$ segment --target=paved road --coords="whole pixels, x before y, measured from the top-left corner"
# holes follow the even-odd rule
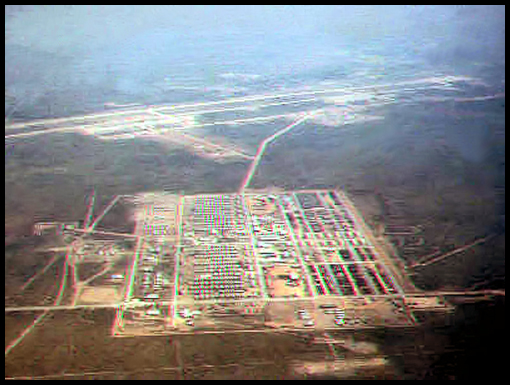
[[[37,312],[60,311],[64,311],[86,309],[99,309],[118,308],[122,304],[115,303],[113,304],[105,304],[83,305],[70,305],[48,306],[32,306],[10,307],[5,307],[5,313],[24,312]]]
[[[88,232],[94,231],[95,228],[98,224],[104,217],[113,207],[118,201],[121,197],[122,196],[118,195],[114,197],[114,198],[105,208],[103,211],[86,230]]]
[[[295,127],[313,116],[313,114],[308,114],[301,117],[295,121],[264,140],[260,144],[254,159],[247,173],[239,190],[239,194],[242,194],[247,186],[249,185],[254,174],[266,149],[268,144],[275,140],[280,136],[288,132]]]

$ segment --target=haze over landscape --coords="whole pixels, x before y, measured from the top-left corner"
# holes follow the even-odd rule
[[[5,261],[6,378],[204,379],[289,378],[443,379],[488,378],[501,372],[499,353],[504,321],[505,255],[505,7],[501,5],[167,5],[5,5]],[[223,297],[226,267],[222,264],[231,252],[242,277],[241,298]],[[218,258],[221,289],[208,296],[210,275],[197,279],[199,258]],[[334,297],[346,297],[333,306],[347,318],[377,309],[379,316],[351,327],[325,317]],[[390,305],[413,314],[394,325],[382,315]],[[236,303],[254,303],[253,317],[239,314]],[[342,289],[339,270],[348,277],[356,299]],[[369,265],[359,282],[350,265]],[[282,298],[294,298],[297,308],[281,306]],[[277,238],[260,238],[268,225]],[[437,298],[417,304],[409,298]],[[207,290],[191,292],[205,281]],[[362,293],[365,280],[373,293]]]

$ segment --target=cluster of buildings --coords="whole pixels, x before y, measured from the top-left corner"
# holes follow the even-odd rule
[[[33,234],[36,236],[41,236],[49,234],[63,234],[67,231],[71,231],[80,228],[80,222],[36,222],[33,227]]]
[[[81,263],[86,262],[93,262],[102,263],[114,260],[120,256],[122,249],[118,245],[116,241],[98,240],[94,241],[88,240],[85,242],[77,242],[75,246],[73,255],[76,261]]]
[[[192,264],[193,274],[193,282],[188,286],[194,300],[215,299],[236,299],[257,296],[258,294],[256,279],[252,271],[250,262],[246,260],[243,248],[235,245],[223,244],[218,245],[209,245],[193,250]]]
[[[200,241],[208,241],[223,242],[225,238],[232,240],[236,240],[247,237],[247,231],[245,213],[240,196],[224,195],[218,195],[216,196],[208,196],[196,197],[192,209],[191,221],[188,224],[190,230],[185,233]]]
[[[169,264],[163,263],[165,259],[168,260],[170,255],[170,251],[165,249],[163,245],[155,242],[148,242],[141,252],[140,262],[137,279],[139,292],[136,293],[141,300],[148,303],[153,303],[157,301],[165,299],[169,293],[168,289],[172,284],[170,277],[164,268]]]
[[[353,217],[336,191],[312,191],[310,192],[294,193],[282,200],[286,216],[297,241],[303,251],[303,256],[317,295],[378,295],[395,294],[399,292],[399,288],[393,282],[388,271],[382,263],[376,259],[374,250],[361,231],[356,225]]]
[[[374,250],[365,237],[339,195],[334,191],[317,190],[300,192],[233,195],[211,195],[186,197],[184,210],[183,225],[185,248],[183,255],[183,276],[180,281],[185,289],[178,292],[196,301],[207,300],[221,300],[257,297],[263,298],[286,297],[382,295],[399,293],[399,287],[395,285],[388,271],[376,257]],[[297,287],[302,291],[292,290]]]
[[[263,266],[276,263],[297,263],[296,255],[296,251],[288,232],[283,215],[278,208],[277,198],[273,195],[265,196],[261,195],[252,197],[250,201],[251,205],[251,217],[253,233],[253,238],[255,249],[255,253],[259,263]]]
[[[233,300],[257,297],[259,293],[250,244],[244,204],[241,197],[232,195],[186,197],[184,204],[182,229],[184,234],[183,245],[180,287],[179,293],[196,301],[205,300]]]
[[[356,221],[349,208],[335,191],[316,190],[312,191],[185,196],[173,200],[171,210],[167,211],[164,204],[159,210],[147,210],[143,216],[143,231],[144,243],[137,268],[135,298],[144,303],[146,320],[157,319],[159,323],[165,316],[173,315],[168,323],[174,328],[202,327],[215,324],[214,317],[225,317],[237,314],[251,315],[254,319],[264,319],[265,306],[275,301],[275,306],[288,300],[297,307],[313,309],[316,303],[344,300],[398,296],[403,293]],[[297,317],[293,309],[291,318],[303,327],[316,327],[318,311],[300,312]],[[352,311],[346,318],[340,310],[331,314],[331,326],[348,324]],[[158,304],[171,302],[169,314]],[[253,305],[247,310],[242,306],[253,301]],[[174,218],[171,224],[164,218]],[[230,307],[237,310],[226,311]]]

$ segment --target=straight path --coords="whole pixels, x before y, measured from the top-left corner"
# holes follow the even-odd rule
[[[120,237],[129,238],[136,238],[139,236],[129,233],[122,233],[103,231],[96,230],[90,231],[92,230],[75,229],[71,229],[73,230],[68,230],[76,233],[80,233],[85,235],[90,234],[104,235]]]
[[[445,259],[451,256],[458,254],[467,250],[477,245],[487,241],[495,237],[497,235],[492,233],[492,235],[482,238],[475,240],[475,241],[446,253],[438,256],[434,258],[420,262],[414,263],[416,264],[411,265],[411,268],[427,266]]]
[[[180,260],[182,251],[181,238],[183,235],[183,220],[184,198],[180,195],[177,209],[175,212],[175,222],[177,226],[176,241],[175,261],[174,272],[174,293],[173,298],[169,306],[171,306],[170,312],[172,315],[172,326],[175,327],[175,322],[177,311],[179,290],[180,276],[180,268],[181,262]]]
[[[20,289],[20,293],[22,292],[36,280],[36,279],[44,274],[60,257],[59,255],[54,255],[51,259],[42,269],[28,280]]]
[[[9,353],[25,339],[27,335],[31,333],[39,323],[43,321],[45,317],[50,313],[50,309],[48,308],[43,311],[43,313],[36,318],[20,335],[5,348],[5,357],[7,357]],[[57,296],[54,302],[54,306],[59,306],[63,298],[64,291],[65,291],[68,273],[69,262],[69,258],[71,251],[70,247],[68,253],[66,256],[64,263],[64,271],[62,277],[62,279]]]
[[[84,221],[84,229],[86,229],[91,225],[92,217],[94,209],[96,193],[96,191],[94,187],[89,203]]]
[[[415,293],[411,293],[403,295],[399,294],[375,295],[369,297],[378,298],[410,298],[451,296],[460,297],[495,296],[506,296],[506,290],[468,290],[466,291],[435,291]],[[120,303],[112,303],[110,304],[71,305],[35,306],[13,307],[8,307],[4,309],[5,313],[26,312],[34,312],[41,311],[45,312],[56,311],[67,311],[85,309],[118,309],[124,305]],[[315,297],[303,297],[299,298],[276,298],[260,299],[254,298],[224,301],[221,303],[231,304],[255,302],[265,302],[269,303],[288,302],[297,302],[316,299]],[[194,302],[188,301],[182,304],[198,304],[202,305],[207,304],[214,304],[218,302],[217,300],[205,300],[198,302]],[[335,300],[359,298],[364,296],[328,296],[327,298],[331,300]],[[141,303],[139,304],[130,304],[129,308],[147,307],[147,304]],[[157,303],[163,305],[171,305],[174,301],[163,301]]]
[[[64,311],[68,311],[84,309],[114,309],[118,308],[123,304],[117,303],[112,303],[108,304],[92,304],[88,305],[84,304],[72,305],[65,305],[37,306],[30,306],[8,307],[5,308],[5,313],[28,312],[37,312]]]
[[[112,330],[112,336],[115,335],[115,327],[123,328],[125,306],[128,302],[131,297],[134,287],[134,283],[139,261],[140,254],[144,240],[143,236],[140,235],[138,229],[139,221],[137,221],[135,225],[134,234],[137,238],[137,242],[135,248],[133,256],[133,261],[129,270],[129,277],[126,273],[125,290],[123,304],[118,306],[115,319]],[[145,217],[140,220],[144,223]]]
[[[134,283],[137,270],[142,246],[144,239],[143,237],[138,237],[137,242],[134,253],[132,265],[130,270],[130,274],[124,300],[127,303],[131,298],[134,287]]]
[[[304,122],[319,111],[302,116],[289,125],[285,127],[269,137],[262,141],[258,149],[254,159],[241,185],[238,193],[242,195],[246,188],[250,183],[264,153],[266,149],[268,144],[275,140],[282,135],[288,132],[298,125]]]
[[[118,195],[114,197],[114,198],[107,206],[103,211],[94,221],[86,230],[88,232],[92,232],[98,224],[104,217],[113,207],[118,201],[121,197],[122,196]]]
[[[75,126],[71,127],[67,127],[48,129],[34,131],[23,133],[19,133],[15,134],[5,135],[5,139],[10,139],[14,138],[27,137],[43,134],[54,133],[62,132],[77,131],[79,130],[79,127],[73,127]]]

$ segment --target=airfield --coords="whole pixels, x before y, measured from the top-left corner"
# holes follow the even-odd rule
[[[234,97],[222,100],[172,105],[129,105],[117,107],[105,106],[106,111],[81,116],[36,120],[25,122],[6,122],[5,137],[8,141],[40,135],[72,132],[92,136],[99,140],[112,141],[145,137],[179,145],[201,156],[219,161],[242,159],[253,159],[258,155],[254,149],[240,144],[238,140],[229,140],[231,136],[219,134],[224,130],[244,132],[247,127],[249,135],[254,135],[255,149],[266,140],[272,140],[264,126],[279,125],[283,122],[300,124],[302,118],[310,123],[328,127],[340,127],[358,123],[368,123],[385,118],[378,112],[378,108],[392,104],[403,103],[485,100],[504,96],[499,94],[495,95],[466,97],[459,93],[458,84],[480,85],[480,81],[469,77],[444,75],[407,80],[390,83],[378,83],[368,86],[348,86],[337,87],[333,85],[319,89],[306,87],[286,92]],[[434,95],[439,90],[451,95]]]

